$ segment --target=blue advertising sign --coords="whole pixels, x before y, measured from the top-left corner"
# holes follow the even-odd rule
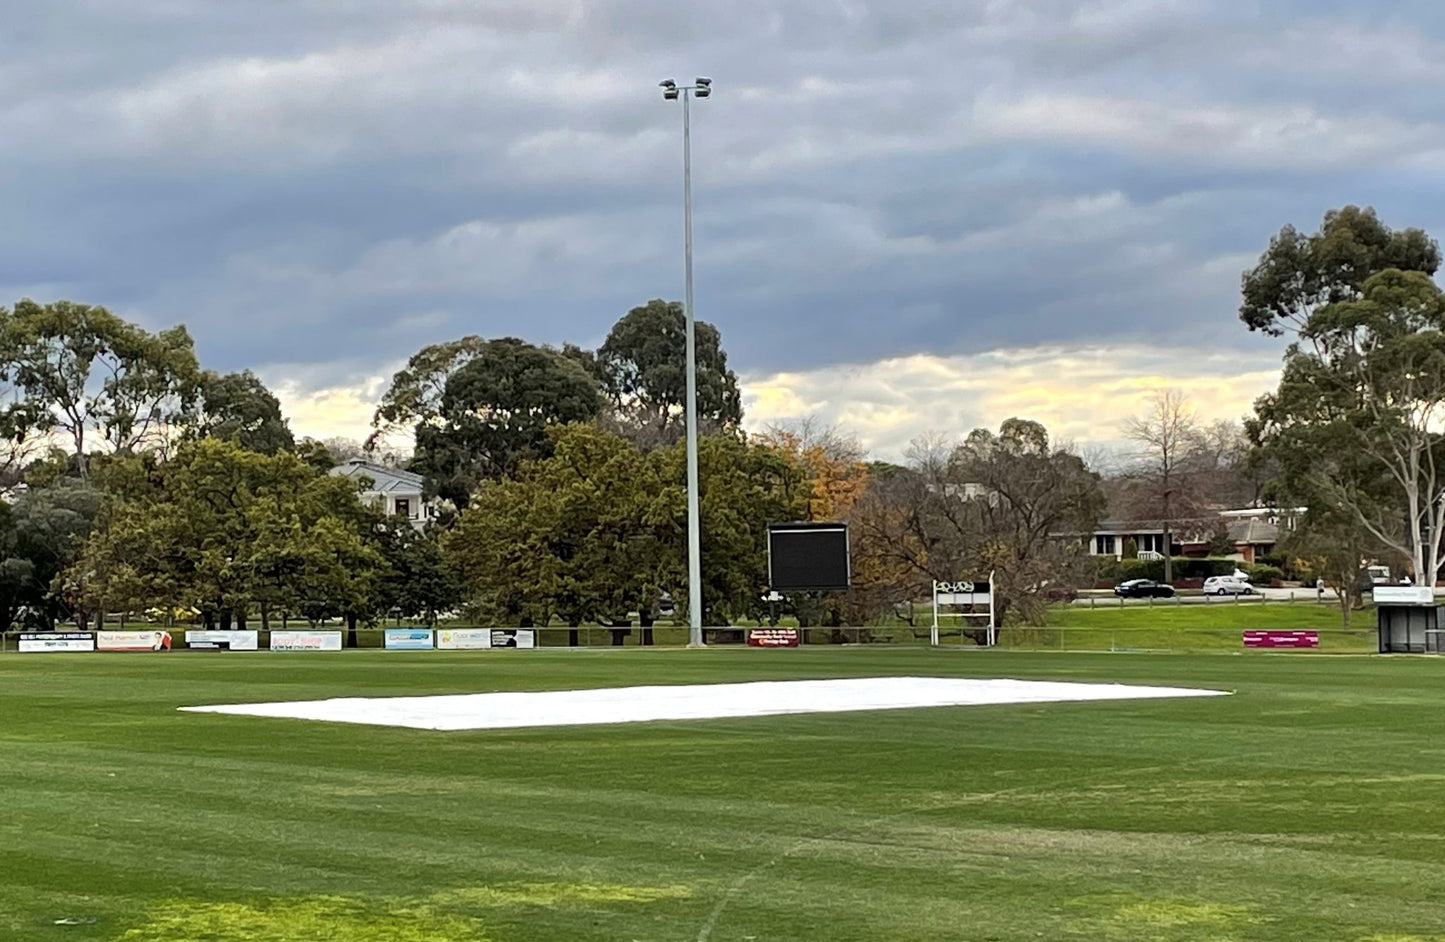
[[[433,633],[432,629],[408,628],[399,629],[385,629],[384,644],[386,649],[395,650],[433,650]]]

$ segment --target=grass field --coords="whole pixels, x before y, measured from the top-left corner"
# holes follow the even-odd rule
[[[1368,609],[1352,613],[1351,629],[1344,629],[1338,606],[1309,603],[1258,603],[1096,607],[1061,605],[1050,609],[1047,629],[1006,629],[1001,635],[1001,643],[1018,647],[1119,651],[1125,650],[1198,651],[1241,650],[1241,632],[1245,629],[1307,629],[1319,631],[1321,651],[1336,653],[1370,653],[1378,650],[1375,610]]]
[[[1345,940],[1399,942],[1445,939],[1445,661],[1431,658],[1062,654],[940,651],[872,646],[784,651],[595,650],[452,653],[13,655],[0,658],[0,861],[0,939],[128,942],[345,940],[356,942],[539,942],[543,940]],[[1231,698],[977,707],[453,734],[176,712],[176,706],[234,701],[894,674],[1152,683],[1235,690]]]

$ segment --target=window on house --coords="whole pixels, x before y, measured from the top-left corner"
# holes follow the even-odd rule
[[[1139,534],[1136,541],[1139,551],[1162,552],[1163,544],[1163,539],[1162,534]]]
[[[394,506],[396,515],[410,518],[410,501],[407,499],[396,499]]]
[[[1116,555],[1116,537],[1113,535],[1097,535],[1095,555]]]

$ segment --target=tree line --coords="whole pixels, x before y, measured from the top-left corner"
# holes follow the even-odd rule
[[[357,625],[390,616],[429,619],[459,608],[494,624],[650,624],[685,593],[684,318],[679,304],[655,299],[621,316],[597,350],[470,336],[421,348],[395,376],[375,409],[372,455],[400,430],[416,443],[404,463],[445,510],[424,533],[363,503],[357,482],[328,474],[341,457],[337,444],[294,438],[274,395],[252,374],[203,370],[184,326],[151,333],[96,305],[25,300],[0,313],[0,535],[0,624],[88,623],[103,611],[193,612],[209,625],[342,617]],[[1308,508],[1280,551],[1341,588],[1346,607],[1357,601],[1361,567],[1384,557],[1431,583],[1445,556],[1445,488],[1438,408],[1445,397],[1445,302],[1433,280],[1440,250],[1421,230],[1390,230],[1370,210],[1344,207],[1309,236],[1285,226],[1242,280],[1241,320],[1250,329],[1288,338],[1281,382],[1242,423],[1200,424],[1182,395],[1166,390],[1121,430],[1137,451],[1114,463],[1053,440],[1044,426],[1019,417],[956,437],[935,435],[916,440],[903,463],[869,461],[853,437],[811,422],[746,435],[737,381],[713,325],[697,323],[705,624],[780,616],[767,598],[765,524],[785,520],[847,520],[853,531],[855,591],[787,600],[804,624],[863,624],[927,597],[931,582],[994,574],[1009,621],[1039,621],[1047,604],[1098,575],[1086,538],[1110,510],[1163,525],[1165,558],[1180,533],[1232,551],[1218,507],[1257,504]]]

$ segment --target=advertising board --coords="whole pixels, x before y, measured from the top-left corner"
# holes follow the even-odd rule
[[[391,650],[430,650],[434,649],[433,634],[431,629],[401,628],[399,629],[386,629],[384,633],[384,648]]]
[[[342,633],[338,631],[291,631],[272,631],[270,635],[270,651],[340,651],[342,647]]]
[[[491,648],[492,629],[444,629],[437,632],[436,639],[437,649],[457,650],[480,649]]]
[[[748,646],[761,647],[798,647],[800,642],[799,630],[795,628],[749,628],[747,634],[746,642]]]
[[[1372,593],[1374,604],[1430,605],[1434,604],[1434,590],[1428,586],[1390,586],[1380,585],[1373,588]]]
[[[100,631],[96,633],[96,650],[111,652],[134,652],[169,651],[173,642],[169,632],[162,630],[144,630],[142,631]]]
[[[491,629],[490,646],[494,648],[535,648],[535,632],[531,629]]]
[[[21,633],[19,641],[19,651],[23,653],[61,652],[65,653],[88,652],[95,650],[94,636],[87,632],[36,632],[34,633]]]
[[[184,636],[187,648],[238,651],[256,651],[259,647],[259,632],[254,630],[187,630]]]
[[[1319,633],[1315,630],[1246,630],[1242,633],[1244,647],[1275,648],[1317,648],[1319,644]]]

